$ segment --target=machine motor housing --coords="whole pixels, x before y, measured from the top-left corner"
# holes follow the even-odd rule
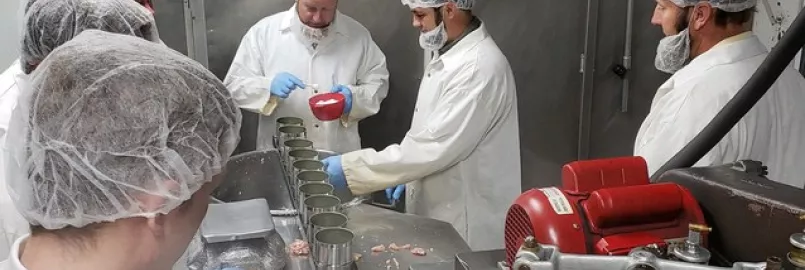
[[[557,246],[564,253],[611,255],[626,255],[634,248],[655,244],[659,247],[665,247],[668,242],[684,240],[687,236],[689,224],[704,224],[704,218],[697,202],[687,189],[674,183],[650,184],[645,160],[640,157],[623,157],[619,158],[571,162],[563,167],[562,177],[563,185],[561,190],[555,187],[529,190],[518,197],[508,211],[505,226],[505,238],[506,260],[510,265],[526,236],[534,236],[539,243]]]

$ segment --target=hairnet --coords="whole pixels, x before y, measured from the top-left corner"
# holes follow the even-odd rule
[[[680,7],[684,7],[693,6],[700,2],[708,2],[712,6],[721,10],[728,12],[738,12],[743,11],[756,6],[758,0],[670,0],[675,4]]]
[[[30,73],[52,50],[71,39],[86,29],[95,29],[104,31],[138,36],[154,42],[159,41],[155,20],[148,10],[131,0],[31,0],[27,4],[23,24],[23,33],[21,53],[21,61],[25,73]]]
[[[12,117],[8,144],[7,165],[10,194],[21,214],[32,224],[51,229],[58,229],[66,226],[81,227],[93,223],[140,216],[149,217],[169,212],[188,199],[215,175],[219,174],[238,142],[241,115],[224,85],[212,74],[196,62],[160,44],[130,36],[92,30],[88,30],[53,51],[23,84],[19,103]]]
[[[412,9],[415,8],[435,8],[440,7],[445,5],[449,2],[454,2],[459,9],[467,10],[471,10],[474,6],[475,0],[401,0],[402,4],[408,6]]]

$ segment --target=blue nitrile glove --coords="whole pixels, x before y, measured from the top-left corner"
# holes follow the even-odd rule
[[[331,90],[332,93],[341,93],[345,98],[345,105],[343,113],[345,115],[349,114],[352,108],[352,92],[350,88],[346,86],[342,85],[335,85]]]
[[[293,75],[287,72],[283,72],[275,76],[271,83],[270,90],[271,94],[277,96],[281,98],[287,98],[292,91],[298,88],[306,88],[305,84],[299,79]]]
[[[347,185],[346,180],[342,166],[341,161],[341,156],[334,156],[326,158],[321,162],[324,164],[324,169],[328,174],[330,183],[334,188],[338,190],[342,190],[347,189]]]
[[[404,185],[399,185],[395,187],[386,189],[386,195],[389,202],[392,203],[399,201],[400,197],[404,191],[405,189],[405,185],[403,184]]]

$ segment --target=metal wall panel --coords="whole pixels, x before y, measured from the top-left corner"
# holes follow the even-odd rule
[[[182,0],[157,0],[152,2],[156,11],[155,16],[160,37],[161,40],[169,47],[186,55],[188,50],[187,46],[185,30],[184,5]]]
[[[257,22],[266,17],[289,9],[294,0],[273,0],[269,1],[259,0],[204,0],[204,10],[206,15],[207,57],[210,70],[218,77],[223,80],[227,73],[236,52],[245,33]],[[235,153],[247,152],[256,149],[257,128],[259,115],[241,109],[243,116],[243,121],[241,129],[241,141],[237,148]]]
[[[412,27],[411,12],[398,1],[390,0],[351,0],[339,2],[339,10],[363,24],[372,34],[374,40],[385,54],[390,75],[390,85],[389,94],[382,104],[380,112],[374,116],[363,120],[360,124],[360,133],[363,146],[380,150],[391,144],[401,142],[410,127],[423,69],[423,53],[418,44],[418,31]]]
[[[576,159],[581,85],[580,58],[583,49],[587,1],[567,1],[499,0],[497,1],[479,1],[475,11],[486,24],[489,31],[508,59],[514,72],[517,86],[519,109],[522,174],[523,189],[556,185],[560,184],[561,165]]]
[[[589,154],[590,158],[600,158],[632,155],[634,140],[641,123],[649,111],[650,105],[656,90],[669,76],[658,71],[653,67],[658,41],[663,35],[659,26],[651,25],[650,20],[656,3],[652,1],[634,0],[634,11],[632,47],[632,69],[628,73],[630,84],[628,95],[628,104],[626,112],[621,111],[622,90],[623,80],[612,71],[613,65],[622,63],[625,40],[627,1],[608,1],[600,6],[598,24],[599,31],[595,64],[595,76],[590,127],[591,134]]]

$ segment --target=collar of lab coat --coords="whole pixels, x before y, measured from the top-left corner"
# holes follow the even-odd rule
[[[460,40],[449,50],[442,55],[436,54],[436,58],[434,59],[434,63],[453,56],[461,56],[464,52],[469,50],[475,47],[482,41],[489,37],[489,34],[485,28],[485,24],[482,20],[480,26],[474,31],[473,31]]]
[[[669,80],[669,82],[682,83],[701,75],[710,68],[717,66],[731,64],[745,60],[768,52],[766,48],[755,35],[751,33],[743,39],[720,43],[701,55],[692,60],[688,65],[674,74]]]
[[[24,270],[26,269],[22,264],[19,257],[20,255],[20,248],[23,244],[29,237],[29,235],[24,235],[15,241],[10,251],[10,253],[7,259],[7,263],[11,265],[11,269],[20,270]]]
[[[24,74],[22,68],[18,59],[16,59],[9,68],[4,71],[0,77],[0,97],[5,96],[10,89],[16,84],[16,79]]]
[[[283,19],[279,30],[283,32],[289,31],[292,25],[293,20],[299,20],[297,11],[295,3],[288,11],[286,15]],[[331,24],[332,31],[341,35],[348,36],[348,32],[344,27],[344,23],[338,23],[344,20],[344,16],[340,11],[336,11],[336,15],[334,20]]]

